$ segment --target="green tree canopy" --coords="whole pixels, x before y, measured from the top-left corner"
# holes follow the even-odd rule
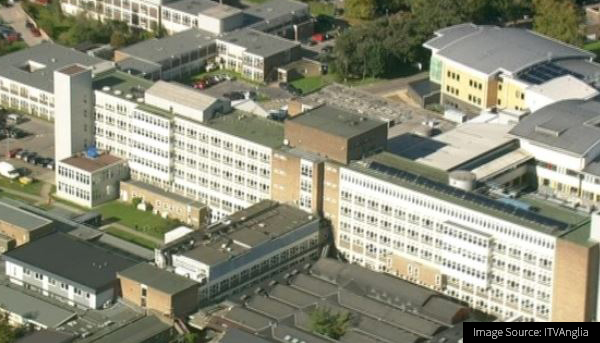
[[[309,324],[312,331],[337,340],[344,335],[351,320],[351,316],[349,312],[335,312],[327,307],[318,307],[309,314]]]
[[[368,20],[374,18],[376,14],[378,6],[377,0],[345,0],[345,10],[347,15],[352,18]]]
[[[533,6],[535,14],[534,19],[534,30],[540,33],[573,45],[581,46],[584,42],[580,27],[583,21],[582,11],[573,0],[533,0]]]

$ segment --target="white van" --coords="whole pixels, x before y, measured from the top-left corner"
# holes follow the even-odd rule
[[[14,114],[8,114],[7,118],[9,121],[13,121],[14,123],[18,123],[20,121],[21,117],[21,115],[12,113]]]

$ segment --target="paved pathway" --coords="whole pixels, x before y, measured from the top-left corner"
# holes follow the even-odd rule
[[[10,7],[0,7],[0,16],[6,23],[11,25],[16,31],[20,33],[23,39],[28,46],[33,46],[39,44],[44,40],[43,33],[41,37],[34,37],[29,29],[25,25],[27,18],[25,13],[21,7],[20,2]]]

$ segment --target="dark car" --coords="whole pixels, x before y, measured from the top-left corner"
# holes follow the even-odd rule
[[[54,170],[55,166],[55,161],[53,159],[49,159],[48,163],[44,166],[45,168],[49,169]]]
[[[34,152],[33,152],[26,156],[26,158],[24,160],[29,163],[34,164],[35,160],[38,156],[38,154]]]
[[[47,159],[44,157],[38,156],[33,159],[32,163],[35,165],[43,166],[45,164]]]
[[[284,82],[280,82],[279,84],[279,88],[285,90],[287,89],[289,85],[287,84],[289,83]]]
[[[34,27],[33,23],[32,23],[28,21],[27,21],[25,25],[26,25],[26,28],[31,29]]]
[[[228,92],[223,94],[224,97],[231,100],[240,100],[245,99],[245,97],[243,93],[236,91],[232,91],[234,92]]]

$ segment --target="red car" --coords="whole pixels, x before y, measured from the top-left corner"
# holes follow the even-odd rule
[[[198,89],[204,89],[208,88],[208,84],[203,80],[199,80],[201,81],[197,81],[193,84],[193,88]]]
[[[39,29],[34,27],[32,29],[31,27],[31,32],[34,37],[40,37],[41,35],[41,33]]]
[[[19,148],[14,148],[16,149],[11,149],[8,154],[8,157],[11,158],[15,158],[15,155],[23,149]]]

